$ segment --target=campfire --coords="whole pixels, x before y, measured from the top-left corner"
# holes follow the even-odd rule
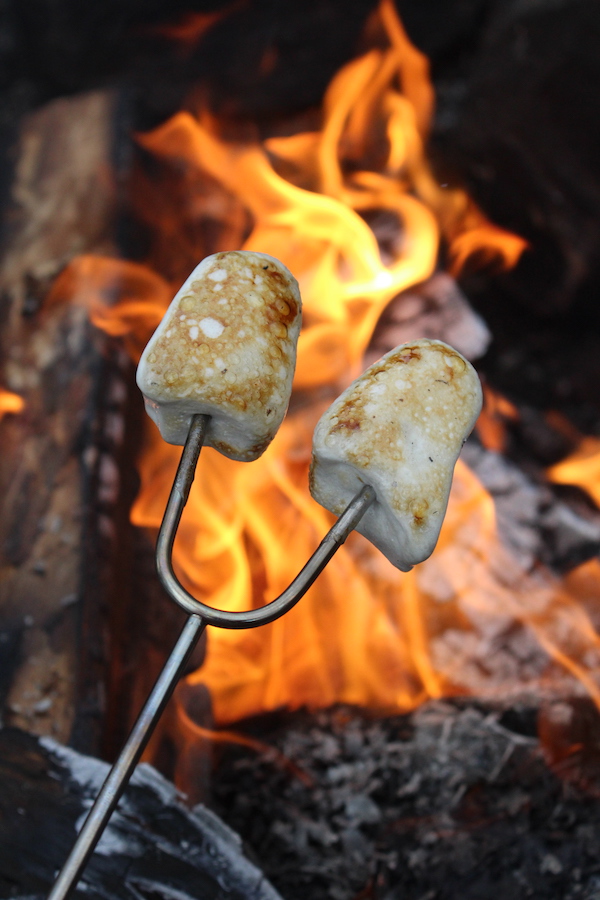
[[[392,0],[381,0],[364,25],[361,50],[333,76],[319,107],[257,123],[216,113],[201,85],[194,84],[180,110],[153,128],[135,133],[127,202],[143,249],[124,260],[99,228],[78,254],[76,241],[56,266],[36,271],[40,310],[58,334],[64,315],[82,334],[91,322],[112,395],[82,455],[101,501],[99,523],[93,527],[117,576],[99,585],[110,592],[123,568],[119,535],[114,530],[122,460],[136,442],[139,488],[129,511],[146,577],[136,584],[144,602],[158,591],[146,559],[161,522],[181,452],[161,438],[153,422],[141,418],[139,397],[132,430],[123,421],[134,366],[173,297],[196,264],[213,252],[240,249],[270,254],[297,277],[304,303],[292,402],[278,434],[260,459],[246,465],[204,448],[174,547],[174,564],[183,586],[205,604],[232,612],[260,608],[284,592],[336,519],[311,498],[308,485],[312,435],[322,412],[368,365],[398,344],[424,337],[446,341],[477,365],[483,359],[484,410],[456,468],[449,506],[435,553],[410,572],[399,572],[367,539],[353,532],[300,603],[278,620],[253,631],[210,628],[205,648],[182,680],[145,756],[194,799],[216,798],[218,811],[242,829],[244,810],[236,806],[232,772],[255,758],[262,791],[265,765],[314,787],[315,758],[329,766],[338,752],[366,765],[384,743],[397,748],[410,713],[419,739],[410,752],[422,783],[436,784],[436,772],[418,768],[419,747],[484,732],[488,722],[481,710],[544,709],[539,725],[548,761],[560,764],[574,752],[578,723],[600,706],[600,639],[598,632],[600,518],[594,505],[599,501],[600,442],[555,410],[542,417],[541,433],[560,451],[524,461],[509,452],[532,410],[491,383],[487,354],[495,336],[482,308],[474,310],[461,286],[497,282],[535,250],[527,238],[493,223],[464,189],[442,180],[425,153],[435,104],[427,58],[410,43]],[[115,638],[118,662],[107,683],[128,692],[113,722],[95,726],[114,755],[169,644],[155,639],[149,672],[128,670],[125,635]],[[20,425],[39,414],[39,386],[24,374],[32,359],[43,359],[40,338],[34,348],[4,367],[0,412],[11,449],[16,446]],[[13,688],[8,699],[9,722],[45,734],[48,686],[23,699],[30,688]],[[371,804],[382,791],[372,772],[360,781],[359,801],[343,800],[353,834],[380,821]],[[507,716],[488,739],[498,772],[534,740],[534,726],[506,738]],[[227,14],[190,19],[162,35],[185,55]],[[403,798],[413,795],[405,757],[392,759],[385,784]],[[340,837],[322,822],[302,840],[325,847]],[[129,628],[136,615],[113,608],[108,617],[111,629]],[[51,648],[30,637],[30,655],[51,659]],[[222,781],[206,775],[210,755],[221,758]],[[67,611],[75,600],[66,580],[56,590]],[[20,679],[39,677],[40,658],[21,669]],[[314,755],[305,772],[298,748],[312,742]],[[66,740],[74,713],[65,712],[57,737]],[[370,752],[349,751],[345,728]],[[161,611],[168,636],[179,619]],[[110,114],[96,99],[95,122]],[[111,713],[120,705],[113,693],[105,708]],[[77,391],[69,386],[68,408],[77,403]],[[98,612],[87,623],[86,634],[94,634]],[[67,666],[77,667],[76,654],[68,651]],[[52,515],[66,516],[63,498]]]
[[[176,169],[184,182],[182,219],[192,220],[208,175],[250,219],[252,228],[241,246],[280,258],[298,278],[305,306],[291,410],[273,445],[252,467],[242,467],[208,450],[203,459],[203,473],[193,487],[176,546],[176,564],[188,589],[214,607],[236,610],[263,604],[283,591],[333,520],[308,497],[309,444],[318,417],[330,400],[360,372],[378,319],[393,300],[402,311],[402,294],[433,277],[439,264],[457,272],[473,258],[512,266],[526,247],[525,241],[490,224],[462,191],[438,186],[421,149],[433,103],[424,59],[408,42],[389,2],[379,8],[383,45],[347,65],[334,79],[324,98],[322,129],[245,143],[219,136],[219,123],[204,109],[179,113],[153,132],[137,136],[139,145],[167,168],[169,183]],[[489,671],[490,651],[500,633],[531,628],[546,653],[574,675],[596,696],[597,640],[580,602],[549,569],[532,572],[498,540],[492,498],[474,471],[460,464],[437,554],[413,572],[400,575],[360,538],[350,540],[300,606],[283,619],[255,633],[218,631],[210,636],[205,663],[187,681],[207,686],[218,725],[281,707],[327,707],[340,702],[389,711],[407,711],[428,698],[474,692],[479,698],[504,695],[516,686],[497,655],[498,670]],[[50,302],[85,303],[95,325],[123,338],[136,361],[178,285],[137,264],[87,257],[74,260],[53,285]],[[147,425],[140,467],[141,489],[131,512],[137,526],[158,529],[180,454]],[[518,689],[543,688],[549,665],[541,660]],[[158,234],[158,260],[173,248],[173,236]],[[126,284],[126,294],[112,307],[103,298]],[[380,252],[377,215],[388,242]],[[375,218],[373,231],[364,218]]]

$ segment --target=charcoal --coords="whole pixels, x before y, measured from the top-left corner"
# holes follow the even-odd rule
[[[566,773],[549,758],[548,749],[535,735],[536,708],[503,708],[465,702],[431,701],[413,713],[376,719],[362,710],[344,706],[312,714],[305,710],[245,721],[239,727],[273,745],[313,778],[312,786],[273,763],[273,757],[236,745],[224,750],[214,776],[214,804],[220,815],[242,835],[267,875],[287,900],[368,897],[374,900],[448,900],[498,897],[577,900],[594,896],[600,823],[596,794],[598,782],[584,788],[581,773],[584,763],[576,752],[572,770]],[[563,701],[573,711],[572,740],[599,718],[590,703]],[[332,734],[339,745],[339,759],[324,760],[322,747],[331,743]]]
[[[558,571],[563,572],[597,555],[600,550],[600,513],[574,495],[553,491],[549,484],[529,475],[507,457],[484,448],[475,441],[469,441],[463,450],[463,458],[494,499],[499,536],[525,571],[531,569],[540,561]]]

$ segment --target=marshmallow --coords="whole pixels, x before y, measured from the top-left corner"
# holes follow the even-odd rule
[[[462,446],[473,427],[481,409],[482,393],[478,377],[472,366],[455,350],[443,342],[424,339],[397,347],[375,363],[342,394],[322,416],[314,433],[309,487],[315,500],[338,516],[364,484],[372,485],[377,497],[357,526],[357,530],[370,540],[400,570],[407,571],[432,553],[438,538],[447,505],[454,468]]]
[[[301,321],[301,298],[296,280],[282,263],[267,254],[245,251],[217,252],[199,264],[176,295],[141,357],[137,372],[137,383],[143,393],[147,412],[157,425],[165,442],[183,445],[187,437],[191,418],[194,414],[210,415],[205,444],[233,459],[250,461],[260,456],[275,435],[287,409],[296,359],[296,347]]]

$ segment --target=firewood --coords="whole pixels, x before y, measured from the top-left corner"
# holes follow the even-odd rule
[[[139,767],[86,869],[75,896],[108,900],[127,900],[141,896],[242,900],[278,900],[279,896],[256,867],[242,854],[241,839],[212,812],[199,805],[192,810],[185,807],[174,786],[147,764]],[[0,731],[0,896],[46,894],[75,839],[76,831],[106,775],[108,765],[67,748],[48,738],[38,739],[14,728]]]
[[[110,168],[114,98],[109,92],[97,92],[54,101],[24,119],[20,132],[2,256],[2,333],[0,339],[0,386],[24,398],[23,412],[5,416],[0,426],[0,631],[15,649],[13,674],[5,673],[5,721],[66,740],[74,726],[76,706],[87,708],[86,729],[101,710],[103,640],[97,600],[101,532],[109,534],[120,489],[113,458],[117,450],[126,393],[123,384],[129,361],[117,350],[108,354],[104,339],[92,330],[82,306],[46,303],[49,285],[66,264],[80,252],[111,252],[116,194]],[[93,535],[86,510],[91,496],[105,497]],[[84,580],[95,589],[84,598]]]

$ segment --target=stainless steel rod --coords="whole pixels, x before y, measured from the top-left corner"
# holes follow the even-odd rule
[[[206,625],[200,617],[191,616],[186,623],[176,645],[158,679],[121,753],[112,768],[77,838],[76,842],[49,895],[49,900],[61,900],[68,897],[76,885],[85,866],[97,843],[129,780],[153,730],[181,675],[187,661]]]
[[[124,747],[112,768],[78,836],[74,846],[57,879],[48,900],[63,900],[68,897],[74,888],[108,821],[182,673],[188,659],[206,626],[206,622],[194,614],[187,621],[173,650],[136,722]],[[196,466],[202,447],[208,420],[208,416],[195,416],[180,461],[167,506],[177,527],[193,481]]]

